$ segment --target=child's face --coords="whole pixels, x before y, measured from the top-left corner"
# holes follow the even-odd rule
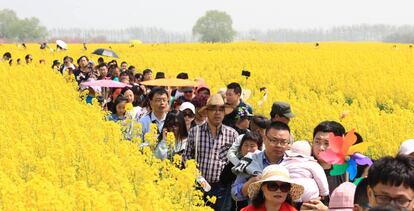
[[[122,102],[118,104],[117,103],[116,109],[118,117],[119,116],[124,116],[126,111],[125,106],[126,108],[126,102]]]
[[[258,146],[256,142],[252,140],[245,140],[242,146],[241,147],[241,153],[244,157],[247,153],[252,152],[252,153],[255,152],[257,149],[258,151]]]

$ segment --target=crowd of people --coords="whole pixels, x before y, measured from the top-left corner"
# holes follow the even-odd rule
[[[236,82],[228,84],[225,91],[213,94],[205,82],[201,81],[197,87],[154,87],[141,85],[143,81],[153,80],[153,72],[149,68],[140,72],[125,61],[118,65],[116,59],[106,63],[101,56],[96,64],[84,56],[79,57],[75,65],[73,57],[65,56],[62,64],[57,59],[53,63],[53,69],[64,74],[73,75],[81,90],[88,89],[89,93],[85,100],[92,104],[95,97],[105,110],[112,111],[106,120],[121,123],[129,118],[142,125],[142,133],[138,135],[146,142],[145,134],[149,132],[152,124],[157,126],[157,142],[153,155],[160,159],[169,159],[175,155],[181,155],[184,161],[194,159],[202,176],[210,188],[203,188],[205,199],[215,196],[217,201],[208,205],[217,210],[241,210],[245,211],[260,210],[353,210],[357,211],[374,210],[414,210],[414,140],[407,140],[402,143],[399,151],[393,156],[382,157],[374,161],[372,165],[358,166],[356,179],[351,179],[347,173],[340,175],[331,175],[332,165],[320,155],[331,147],[338,147],[332,137],[344,137],[348,131],[339,122],[324,120],[314,127],[312,140],[295,140],[288,123],[295,117],[289,102],[274,102],[268,117],[256,114],[252,108],[242,98],[242,87]],[[127,84],[122,88],[84,87],[82,83],[94,80],[111,80]],[[168,131],[174,134],[175,146],[170,150],[166,140]],[[189,79],[188,74],[184,72],[177,75],[179,79]],[[165,78],[164,72],[157,72],[154,79]],[[356,133],[357,140],[355,144],[363,142],[363,137]],[[3,55],[3,60],[11,60],[11,54]],[[130,135],[126,134],[126,139],[131,139]],[[105,96],[97,95],[106,92]],[[33,58],[29,55],[29,63]]]

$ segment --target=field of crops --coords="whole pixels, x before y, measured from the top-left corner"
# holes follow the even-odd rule
[[[117,62],[126,61],[140,70],[151,68],[154,72],[162,71],[172,78],[179,72],[188,72],[191,79],[202,77],[214,92],[234,81],[240,83],[243,88],[252,91],[247,101],[253,107],[254,113],[269,116],[272,101],[288,101],[297,117],[291,120],[290,125],[296,138],[311,140],[313,128],[323,120],[341,121],[348,130],[355,128],[367,142],[372,143],[367,154],[375,158],[396,153],[400,142],[414,135],[414,49],[407,45],[399,44],[363,43],[321,43],[318,48],[313,44],[276,44],[247,42],[227,44],[142,44],[131,47],[127,44],[88,44],[88,50],[83,50],[81,44],[69,44],[69,50],[57,52],[49,50],[40,50],[38,44],[27,44],[27,49],[11,44],[0,44],[0,53],[11,52],[13,59],[21,58],[24,64],[24,56],[29,53],[33,55],[34,64],[9,65],[5,63],[0,64],[0,118],[0,208],[27,207],[37,208],[54,207],[61,210],[70,207],[77,209],[106,209],[117,208],[167,210],[188,209],[200,204],[198,193],[192,189],[196,172],[194,166],[181,171],[172,164],[155,160],[146,151],[138,152],[135,143],[120,141],[119,125],[104,121],[98,107],[87,105],[80,101],[73,84],[66,83],[62,76],[52,71],[51,64],[54,59],[62,60],[67,54],[76,59],[83,54],[96,62],[98,57],[90,54],[97,47],[111,48],[121,57]],[[243,69],[249,70],[252,76],[247,79],[240,74]],[[268,89],[267,99],[263,98],[262,86]],[[39,59],[45,59],[47,64],[39,64]],[[159,169],[163,170],[160,176]]]

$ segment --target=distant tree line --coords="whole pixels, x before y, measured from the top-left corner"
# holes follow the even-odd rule
[[[62,39],[71,42],[127,42],[131,40],[140,40],[146,43],[179,42],[193,42],[197,41],[208,42],[230,42],[234,40],[251,40],[267,42],[311,42],[334,41],[371,41],[384,42],[407,43],[414,43],[414,25],[405,25],[401,26],[387,25],[368,25],[366,24],[347,26],[334,27],[326,30],[322,29],[292,30],[294,29],[273,29],[265,31],[257,30],[241,31],[237,32],[233,29],[231,17],[225,12],[213,10],[207,11],[205,15],[199,18],[194,25],[191,32],[172,32],[153,27],[148,28],[136,27],[132,27],[124,29],[85,29],[75,28],[53,29],[48,30],[44,27],[40,25],[40,21],[35,17],[20,19],[13,10],[5,9],[0,10],[0,41],[12,42],[45,41],[52,41],[56,39]]]
[[[384,42],[407,43],[414,43],[414,26],[368,25],[359,25],[335,27],[326,30],[320,29],[297,30],[287,29],[277,29],[264,31],[258,30],[240,31],[235,34],[234,40],[251,40],[267,42],[312,42],[335,41],[367,41]],[[147,43],[174,42],[192,42],[199,41],[199,36],[189,32],[176,33],[157,28],[144,28],[135,27],[119,30],[78,29],[57,29],[49,30],[49,38],[60,38],[64,37],[71,38],[75,38],[82,42],[91,42],[95,38],[100,38],[106,42],[127,42],[133,39],[138,39]]]
[[[40,25],[40,20],[34,17],[21,19],[17,17],[16,13],[12,10],[6,9],[2,9],[4,10],[0,10],[0,39],[23,42],[28,41],[36,41],[44,39],[47,35],[47,29]]]
[[[372,25],[362,24],[358,25],[334,27],[326,30],[320,29],[297,30],[287,29],[279,29],[264,31],[254,30],[239,32],[237,38],[239,40],[253,40],[269,42],[310,42],[333,41],[372,41],[387,42],[410,43],[414,43],[414,26],[410,25],[399,26],[387,25]]]
[[[187,33],[171,32],[158,28],[153,27],[147,28],[133,27],[123,29],[79,29],[81,28],[53,29],[49,30],[49,34],[48,38],[51,39],[57,38],[75,41],[76,42],[127,42],[131,40],[141,40],[142,42],[149,43],[174,42],[190,42],[194,41],[191,34]]]

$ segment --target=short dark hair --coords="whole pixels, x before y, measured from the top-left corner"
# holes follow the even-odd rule
[[[359,183],[356,188],[354,196],[354,204],[357,204],[362,207],[367,207],[368,203],[368,198],[367,189],[368,183],[366,178],[363,178]]]
[[[241,96],[242,90],[242,89],[239,83],[233,82],[227,85],[227,89],[233,89],[233,90],[236,94],[240,94]]]
[[[282,122],[276,121],[272,122],[266,127],[266,135],[270,129],[281,130],[287,130],[290,134],[290,129],[288,125]]]
[[[168,96],[168,92],[163,88],[159,87],[154,87],[156,88],[151,89],[150,93],[148,95],[149,100],[152,100],[155,94],[162,95],[164,94]]]
[[[98,58],[98,63],[103,63],[104,61],[105,60],[101,57]]]
[[[335,136],[343,136],[345,133],[346,132],[344,127],[339,123],[335,121],[324,121],[320,123],[314,128],[313,134],[313,138],[315,137],[316,133],[321,132],[330,132],[334,133]]]
[[[241,140],[239,148],[239,153],[241,150],[241,148],[244,143],[244,142],[248,141],[252,141],[256,143],[258,147],[259,150],[261,150],[263,145],[263,141],[260,135],[254,132],[246,132],[248,133],[244,134]]]
[[[78,66],[79,64],[81,59],[84,58],[89,62],[89,60],[87,56],[83,55],[84,56],[79,57],[77,61]]]
[[[143,75],[150,73],[152,73],[152,70],[150,69],[146,69],[143,71]]]
[[[396,157],[387,156],[378,160],[370,167],[368,175],[368,185],[372,188],[380,183],[387,185],[395,186],[399,186],[403,185],[404,187],[412,189],[414,192],[414,162],[408,157],[403,155],[399,155]]]
[[[253,123],[259,127],[259,128],[266,129],[267,127],[270,123],[270,122],[265,116],[261,115],[256,115],[251,118],[251,123]]]
[[[187,73],[183,72],[182,72],[178,74],[176,78],[179,79],[188,79],[189,78]]]
[[[143,78],[143,74],[139,73],[136,73],[134,76],[137,81],[141,81]]]
[[[129,64],[125,61],[121,62],[121,66],[123,64]]]
[[[119,74],[121,75],[119,76],[128,76],[129,78],[129,74],[127,72],[123,72]]]
[[[129,90],[131,90],[133,92],[132,88],[128,86],[125,86],[124,89],[123,87],[120,93],[120,94],[124,95],[125,92]]]
[[[155,78],[156,79],[160,79],[165,78],[165,73],[163,72],[157,72]]]
[[[3,57],[7,57],[9,60],[12,56],[10,52],[7,52],[3,54]]]
[[[107,67],[107,64],[103,62],[98,65],[98,69],[102,67]]]

